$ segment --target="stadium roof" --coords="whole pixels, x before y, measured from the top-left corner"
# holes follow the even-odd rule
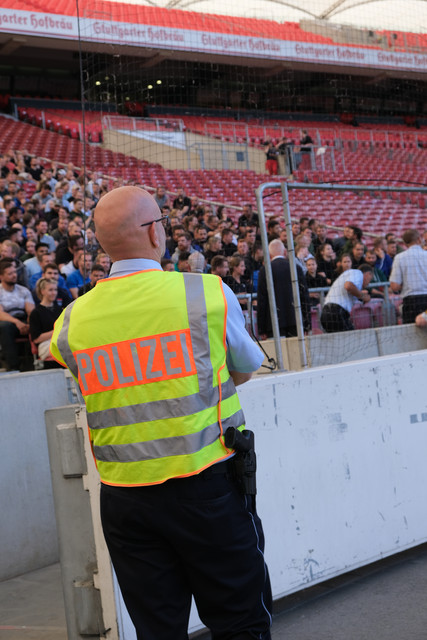
[[[304,19],[317,20],[326,20],[335,24],[339,24],[376,29],[394,29],[402,31],[427,33],[427,0],[239,0],[232,2],[228,0],[126,0],[128,4],[133,4],[184,10],[220,15],[229,15],[270,19],[282,22],[288,21],[297,22]]]

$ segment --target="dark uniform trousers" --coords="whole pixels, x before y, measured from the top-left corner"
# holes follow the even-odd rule
[[[211,630],[213,640],[270,640],[272,601],[268,572],[264,559],[264,538],[260,519],[250,506],[248,498],[240,494],[229,473],[229,462],[222,462],[195,476],[170,480],[158,485],[139,487],[116,487],[103,484],[101,488],[101,516],[105,538],[126,606],[137,631],[138,640],[188,640],[188,618],[193,594],[201,621]]]

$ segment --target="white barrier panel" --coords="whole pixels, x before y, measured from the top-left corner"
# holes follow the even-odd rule
[[[427,518],[425,508],[427,501],[427,407],[426,392],[427,350],[298,372],[258,377],[238,389],[247,420],[247,427],[255,430],[258,459],[258,509],[263,521],[266,537],[266,558],[270,569],[274,598],[280,597],[418,544],[427,541]]]
[[[1,441],[0,452],[0,536],[1,543],[0,564],[0,581],[43,567],[58,561],[58,550],[44,415],[46,409],[68,404],[71,400],[66,377],[63,370],[57,370],[0,375],[0,381]]]

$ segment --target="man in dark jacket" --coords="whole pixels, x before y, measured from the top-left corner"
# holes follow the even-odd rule
[[[297,332],[292,287],[290,264],[286,256],[286,250],[281,240],[275,239],[270,242],[269,247],[275,294],[279,328],[281,336],[290,337],[297,336]],[[261,339],[272,337],[272,326],[270,313],[265,269],[263,265],[260,270],[258,279],[257,302],[258,331]],[[304,275],[301,267],[297,265],[298,282],[304,329],[308,331],[311,327],[310,302]]]

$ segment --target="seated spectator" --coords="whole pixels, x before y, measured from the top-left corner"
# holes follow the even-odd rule
[[[41,260],[43,255],[49,254],[49,245],[44,242],[38,241],[35,247],[35,256],[26,260],[25,261],[25,265],[29,279],[34,274],[40,272],[42,268]]]
[[[32,239],[27,239],[25,243],[25,251],[23,255],[21,257],[21,262],[25,262],[36,255],[36,241]]]
[[[237,241],[235,238],[232,229],[226,228],[221,232],[222,246],[223,251],[226,257],[230,257],[236,252],[237,246]]]
[[[29,330],[28,317],[34,307],[33,299],[29,290],[22,286],[17,284],[17,271],[12,261],[8,259],[2,259],[0,263],[0,335],[1,355],[6,364],[7,370],[15,370],[19,369],[19,354],[18,347],[16,343],[17,338],[28,335]]]
[[[103,268],[106,276],[108,276],[111,268],[111,259],[109,255],[101,251],[96,254],[95,260],[96,264],[101,265]]]
[[[213,257],[211,264],[211,269],[210,274],[218,276],[224,279],[228,275],[229,271],[229,263],[226,257],[221,255]]]
[[[308,258],[306,262],[306,266],[307,270],[305,277],[306,277],[307,288],[310,290],[316,288],[327,287],[328,285],[326,277],[317,273],[317,264],[315,258]],[[320,292],[309,292],[310,302],[311,306],[315,306],[320,303],[321,296]]]
[[[31,177],[35,182],[39,182],[43,171],[39,158],[35,157],[33,157],[29,159],[29,165],[27,165],[27,170]]]
[[[178,254],[178,258],[175,266],[175,270],[179,272],[190,272],[190,268],[189,263],[190,252],[186,251],[183,251]]]
[[[67,242],[68,238],[68,230],[69,224],[68,215],[62,215],[58,218],[56,228],[53,229],[51,235],[55,241],[57,247],[61,243]],[[60,208],[58,213],[65,212],[66,209]]]
[[[52,190],[50,184],[47,182],[41,182],[39,191],[33,194],[32,201],[36,203],[38,209],[44,212],[47,204],[52,198]]]
[[[7,214],[5,210],[1,208],[0,209],[0,242],[5,239],[9,238],[9,226],[7,223]]]
[[[331,243],[324,243],[319,246],[316,252],[317,268],[317,273],[322,276],[326,278],[328,286],[330,285],[335,277],[336,264],[335,257],[336,257]]]
[[[64,266],[72,261],[75,255],[76,251],[84,248],[84,237],[80,234],[71,234],[68,238],[66,242],[60,243],[56,249],[56,254],[55,261],[58,265],[60,272],[62,272]]]
[[[59,271],[57,266],[53,261],[52,263],[51,254],[46,254],[41,257],[40,265],[41,263],[41,269],[37,272],[32,275],[29,280],[28,287],[32,292],[35,292],[37,281],[43,277],[49,279],[53,279],[52,274],[46,275],[46,269],[54,268],[58,272],[58,276],[55,278],[58,287],[66,288],[66,284],[64,278],[59,275]]]
[[[48,225],[47,221],[43,219],[39,219],[35,225],[35,229],[37,234],[37,238],[38,242],[42,242],[48,245],[49,252],[54,252],[56,249],[56,244],[54,239],[47,233]]]
[[[57,286],[55,281],[43,278],[38,281],[37,288],[37,294],[41,301],[32,311],[29,318],[31,339],[37,346],[39,358],[44,361],[48,358],[50,354],[49,349],[55,322],[61,313],[63,308],[56,303],[57,293]]]
[[[194,239],[192,243],[193,248],[197,251],[203,253],[204,251],[205,244],[207,240],[207,231],[204,226],[199,224],[194,229]]]
[[[278,239],[280,237],[280,233],[282,229],[280,222],[277,218],[273,218],[268,221],[267,226],[267,232],[268,242],[270,242],[274,239]]]
[[[77,262],[77,270],[76,270],[67,276],[67,286],[74,300],[78,297],[79,288],[90,283],[90,276],[92,265],[92,257],[89,253],[82,252],[79,256]]]
[[[189,255],[188,260],[189,269],[191,273],[204,273],[206,266],[206,260],[203,254],[196,251]]]
[[[351,310],[354,304],[359,300],[363,302],[369,302],[370,295],[366,288],[372,279],[373,271],[369,265],[365,264],[358,269],[347,269],[338,277],[332,285],[326,297],[324,306],[321,315],[321,325],[326,333],[341,332],[353,330],[354,328],[350,315]]]
[[[161,262],[161,266],[163,271],[175,271],[175,266],[171,259],[166,258],[162,258]]]
[[[177,188],[176,196],[173,201],[173,209],[180,211],[181,215],[183,216],[187,214],[191,206],[191,200],[185,194],[183,188]]]
[[[33,299],[37,305],[40,301],[37,295],[37,282],[42,278],[54,281],[57,286],[57,291],[56,304],[62,308],[64,308],[71,303],[73,299],[66,286],[64,279],[60,276],[58,268],[56,264],[52,262],[48,262],[44,264],[42,276],[36,281],[36,286],[32,292]]]
[[[204,255],[207,261],[208,265],[210,265],[213,258],[218,255],[223,255],[221,239],[211,235],[206,243],[205,248]]]
[[[90,282],[83,285],[78,289],[78,295],[79,297],[83,295],[89,291],[94,288],[98,280],[105,278],[106,276],[104,269],[101,264],[95,264],[91,267],[90,274]]]
[[[178,263],[179,255],[184,252],[191,254],[196,250],[192,246],[192,237],[190,233],[184,232],[178,236],[177,246],[175,252],[171,256],[172,261],[176,264]]]
[[[8,258],[12,260],[15,267],[17,271],[17,283],[28,288],[29,282],[28,273],[24,263],[23,263],[19,257],[21,253],[21,250],[18,244],[9,240],[4,240],[0,246],[0,259]]]
[[[68,263],[62,266],[60,272],[63,277],[67,280],[70,275],[76,271],[78,271],[78,262],[81,255],[84,255],[84,249],[77,249],[74,254],[73,259]]]
[[[166,248],[168,249],[170,256],[174,253],[177,247],[178,238],[183,234],[187,232],[182,224],[173,224],[171,231],[171,235],[166,241]]]
[[[166,192],[166,190],[164,186],[158,186],[156,189],[154,197],[158,205],[161,210],[166,206],[170,206],[170,202],[169,197]]]
[[[190,213],[186,216],[185,217],[183,221],[183,225],[185,229],[185,231],[190,233],[194,236],[195,230],[199,224],[198,219],[196,215]]]

